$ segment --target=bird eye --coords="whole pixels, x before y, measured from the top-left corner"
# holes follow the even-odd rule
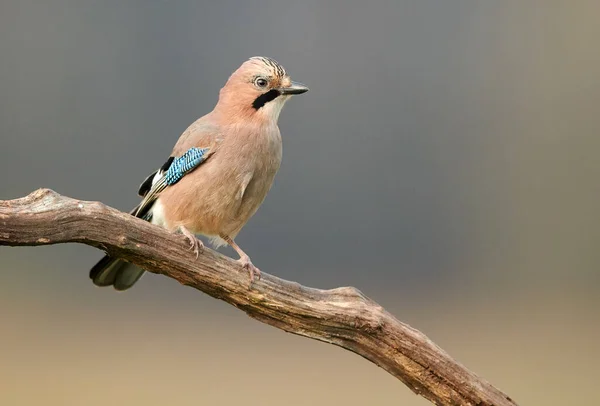
[[[254,82],[256,86],[260,88],[264,88],[268,85],[268,81],[265,78],[261,77],[257,77]]]

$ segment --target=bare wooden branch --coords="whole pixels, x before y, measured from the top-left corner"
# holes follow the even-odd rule
[[[0,202],[0,245],[17,246],[29,246],[76,242],[100,248],[111,255],[123,258],[151,272],[165,275],[226,302],[246,312],[250,317],[288,332],[336,345],[358,354],[379,366],[406,384],[411,390],[438,405],[515,406],[515,401],[461,365],[419,331],[399,321],[377,304],[352,286],[328,290],[310,288],[266,274],[249,289],[247,274],[235,261],[206,248],[196,260],[183,236],[172,233],[97,202],[80,201],[60,195],[48,189],[40,189],[23,198]]]

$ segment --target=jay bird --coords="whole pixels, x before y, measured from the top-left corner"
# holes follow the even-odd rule
[[[293,95],[307,93],[308,87],[291,80],[283,67],[273,59],[265,57],[253,57],[242,64],[230,77],[220,92],[218,101],[213,110],[190,125],[179,138],[167,162],[145,179],[137,193],[143,198],[130,214],[174,232],[178,231],[185,235],[197,257],[204,244],[195,235],[208,236],[215,247],[228,244],[240,255],[239,263],[250,273],[250,283],[261,273],[252,263],[249,256],[235,243],[234,239],[249,219],[257,210],[271,187],[274,177],[280,166],[282,155],[282,141],[277,122],[284,103]],[[133,286],[143,274],[143,270],[123,260],[106,255],[90,270],[90,277],[96,286],[112,286],[117,290],[125,290]]]

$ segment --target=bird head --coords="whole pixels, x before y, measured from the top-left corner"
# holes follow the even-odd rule
[[[241,65],[230,77],[226,84],[221,90],[219,100],[216,109],[227,114],[228,119],[238,118],[249,119],[266,122],[276,122],[285,103],[291,96],[304,93],[310,90],[305,85],[292,81],[282,66],[276,61],[267,57],[252,57]]]

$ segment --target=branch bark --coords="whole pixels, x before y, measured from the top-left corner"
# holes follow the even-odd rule
[[[153,273],[162,274],[226,302],[246,312],[250,317],[288,332],[336,345],[358,354],[379,366],[400,380],[414,392],[439,405],[516,406],[515,402],[499,390],[461,365],[419,331],[399,321],[379,305],[354,288],[344,287],[328,290],[310,288],[263,273],[261,279],[248,288],[248,276],[235,261],[206,248],[197,261],[183,236],[172,233],[97,202],[81,201],[62,196],[48,189],[40,189],[23,198],[0,202],[0,245],[17,246],[31,246],[75,242],[97,247],[111,255],[123,258]]]

